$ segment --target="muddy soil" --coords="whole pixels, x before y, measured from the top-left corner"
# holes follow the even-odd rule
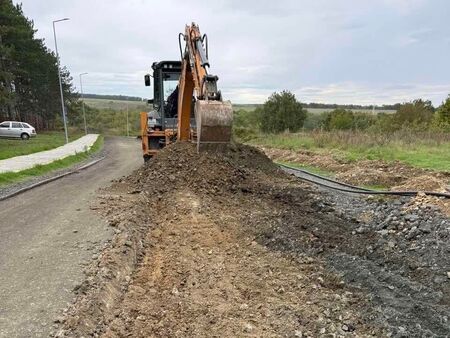
[[[377,160],[362,160],[355,162],[349,162],[337,157],[330,153],[319,154],[305,150],[283,150],[274,148],[260,147],[261,150],[269,157],[275,161],[283,161],[304,164],[335,172],[337,180],[351,184],[362,186],[374,186],[393,187],[393,190],[410,190],[446,192],[450,188],[449,184],[450,180],[450,171],[444,172],[439,172],[423,169],[413,167],[399,161],[388,162]]]
[[[404,247],[399,256],[379,243],[383,236],[375,226],[379,220],[371,216],[361,221],[368,209],[379,207],[379,201],[360,201],[352,211],[353,201],[324,194],[283,173],[266,157],[255,148],[233,145],[222,154],[197,154],[192,144],[176,144],[162,150],[155,159],[129,177],[115,182],[109,189],[103,190],[94,208],[107,219],[117,233],[110,244],[86,271],[86,281],[78,289],[74,304],[57,320],[59,326],[56,336],[149,337],[400,337],[428,336],[443,337],[450,335],[448,281],[433,282],[429,274],[447,277],[445,273],[425,264],[416,272],[409,267],[416,258]],[[446,225],[442,224],[442,236],[448,236]],[[364,224],[364,231],[356,231]],[[444,254],[444,246],[437,249]],[[436,246],[446,241],[444,237]]]

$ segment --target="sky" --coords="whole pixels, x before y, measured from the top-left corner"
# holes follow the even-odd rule
[[[25,15],[34,21],[37,37],[44,38],[47,46],[54,51],[52,21],[66,17],[71,19],[56,24],[59,51],[62,65],[66,65],[74,78],[74,85],[79,88],[79,73],[88,72],[83,78],[84,93],[117,94],[152,98],[151,88],[145,87],[143,78],[155,60],[179,60],[178,33],[183,32],[186,24],[196,22],[209,39],[210,73],[217,75],[224,98],[236,103],[263,103],[274,91],[291,90],[301,102],[376,105],[410,101],[417,98],[429,99],[437,106],[450,94],[450,0],[217,0],[213,1],[187,0],[89,0],[13,0],[22,4]]]

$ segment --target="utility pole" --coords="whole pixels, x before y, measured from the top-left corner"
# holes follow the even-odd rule
[[[82,76],[89,74],[87,72],[83,73],[82,73],[79,75],[80,79],[80,87],[81,91],[82,107],[84,123],[85,135],[87,135],[87,125],[86,121],[85,106],[83,92]]]
[[[66,119],[66,115],[64,103],[63,90],[62,86],[61,73],[60,60],[57,45],[56,32],[55,27],[55,23],[69,20],[69,18],[65,18],[53,21],[53,29],[55,46],[55,50],[57,59],[58,71],[59,83],[61,100],[62,114],[64,127],[66,144],[69,142],[68,137],[67,124]]]

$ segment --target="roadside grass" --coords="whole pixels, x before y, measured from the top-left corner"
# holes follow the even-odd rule
[[[0,186],[4,186],[26,180],[30,178],[46,174],[52,171],[69,167],[88,158],[91,155],[101,150],[103,146],[104,139],[102,135],[100,135],[89,151],[78,153],[45,165],[37,165],[32,168],[18,172],[12,172],[4,173],[0,174]]]
[[[64,132],[59,132],[54,131],[50,132],[41,132],[35,137],[25,141],[20,139],[0,139],[0,160],[9,158],[48,150],[56,148],[65,144],[65,137]],[[79,131],[69,133],[69,141],[73,141],[85,134]]]
[[[304,149],[318,153],[330,152],[348,161],[355,161],[367,159],[372,160],[383,160],[389,162],[397,160],[413,166],[440,171],[450,171],[450,133],[424,132],[420,133],[410,131],[391,133],[370,133],[351,131],[337,131],[333,132],[319,131],[298,133],[287,133],[275,135],[260,135],[248,143],[276,148],[293,150]]]

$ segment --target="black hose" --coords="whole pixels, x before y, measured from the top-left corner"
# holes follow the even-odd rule
[[[381,191],[363,188],[351,185],[327,178],[320,175],[314,174],[302,169],[291,167],[283,164],[279,164],[280,167],[283,167],[293,171],[301,172],[308,175],[327,181],[343,186],[351,188],[351,189],[342,188],[336,187],[315,181],[304,177],[300,177],[294,174],[298,178],[309,182],[315,184],[328,188],[344,192],[354,193],[359,194],[382,195],[412,196],[414,196],[420,193],[419,191]],[[450,194],[438,192],[428,191],[424,191],[423,193],[430,196],[450,198]]]
[[[364,188],[356,186],[341,182],[316,174],[303,169],[293,167],[283,164],[278,163],[278,165],[286,168],[304,173],[311,176],[319,178],[326,181],[334,183],[351,188],[353,189],[365,191],[373,191],[370,189]]]

